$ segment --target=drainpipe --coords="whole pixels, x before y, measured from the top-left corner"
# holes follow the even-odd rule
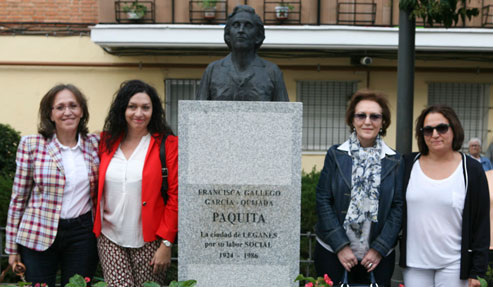
[[[398,56],[398,84],[397,107],[397,123],[396,146],[397,150],[402,154],[408,153],[412,151],[413,107],[414,103],[414,75],[415,53],[415,19],[410,19],[410,11],[401,10],[399,16],[399,33]]]

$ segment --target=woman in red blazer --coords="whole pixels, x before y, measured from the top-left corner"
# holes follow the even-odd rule
[[[144,281],[154,281],[164,285],[165,273],[171,262],[171,247],[177,233],[178,193],[178,141],[167,124],[161,102],[154,88],[140,80],[131,80],[122,84],[113,102],[105,122],[100,144],[100,163],[98,193],[94,232],[98,238],[98,249],[105,280],[111,286],[141,286]],[[166,150],[166,163],[168,170],[168,199],[166,205],[161,194],[162,176],[161,178],[160,146],[163,136],[167,136],[165,144]]]

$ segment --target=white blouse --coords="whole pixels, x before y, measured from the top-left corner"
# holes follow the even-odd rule
[[[88,174],[88,168],[85,163],[84,157],[81,148],[80,135],[76,147],[70,147],[62,145],[58,140],[55,134],[55,139],[61,148],[60,150],[65,177],[65,186],[62,201],[62,208],[60,216],[63,219],[76,218],[92,210],[92,203],[90,193],[90,186]]]
[[[137,248],[142,247],[145,243],[143,238],[141,210],[142,176],[145,159],[150,142],[150,134],[148,134],[141,139],[139,144],[127,160],[119,146],[111,160],[106,172],[102,209],[102,233],[111,241],[123,247]]]
[[[408,227],[407,244],[407,266],[416,268],[439,269],[459,262],[461,255],[461,246],[462,214],[466,192],[462,161],[451,175],[445,179],[437,180],[430,178],[422,171],[419,160],[414,163],[406,193],[407,207],[407,223]]]

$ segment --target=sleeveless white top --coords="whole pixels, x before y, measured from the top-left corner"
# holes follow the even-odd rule
[[[106,172],[103,203],[104,208],[102,212],[103,216],[102,233],[111,241],[123,247],[138,248],[144,246],[145,242],[143,236],[141,210],[142,176],[145,159],[150,142],[150,135],[148,134],[141,139],[141,141],[127,161],[119,146],[111,160]]]
[[[432,179],[425,175],[420,166],[419,159],[413,165],[406,193],[407,207],[407,266],[416,268],[439,269],[460,261],[462,220],[462,213],[464,206],[466,191],[462,161],[451,175],[447,178],[439,180]]]

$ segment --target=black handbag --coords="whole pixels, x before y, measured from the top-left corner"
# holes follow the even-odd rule
[[[344,270],[343,280],[339,287],[382,287],[384,286],[379,286],[376,282],[373,272],[370,272],[370,283],[368,284],[350,284],[348,281],[348,274],[347,270]]]

